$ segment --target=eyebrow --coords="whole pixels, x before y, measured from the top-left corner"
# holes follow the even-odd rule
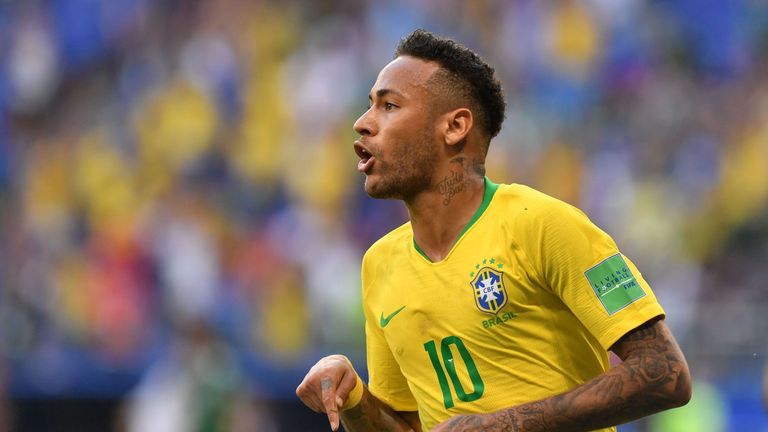
[[[402,93],[399,92],[393,89],[392,89],[383,88],[376,91],[376,95],[379,99],[389,94],[392,94],[403,97]],[[370,101],[374,100],[370,93],[368,97],[369,101]]]

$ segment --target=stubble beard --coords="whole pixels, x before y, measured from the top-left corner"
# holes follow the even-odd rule
[[[378,182],[372,185],[366,178],[366,192],[370,197],[380,199],[397,199],[409,203],[420,193],[430,190],[432,186],[433,175],[436,168],[438,158],[429,141],[431,137],[425,133],[421,139],[410,144],[403,142],[399,142],[389,161],[377,160],[380,172]]]

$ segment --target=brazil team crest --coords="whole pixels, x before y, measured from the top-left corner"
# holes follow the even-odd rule
[[[495,314],[507,304],[508,296],[503,283],[503,272],[500,270],[496,270],[489,267],[481,267],[477,272],[470,284],[474,291],[475,302],[478,308],[483,312]]]

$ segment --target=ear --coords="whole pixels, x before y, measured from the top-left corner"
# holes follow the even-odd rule
[[[473,119],[472,112],[466,108],[458,108],[445,114],[444,133],[445,144],[452,146],[463,141],[473,126]]]

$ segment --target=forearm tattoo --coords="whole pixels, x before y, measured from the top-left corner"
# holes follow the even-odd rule
[[[459,416],[450,421],[448,430],[521,431],[589,431],[616,425],[685,403],[690,386],[687,366],[683,356],[666,327],[653,323],[631,332],[613,346],[617,354],[624,359],[624,363],[573,390],[554,397],[485,415]]]
[[[413,430],[399,415],[388,406],[374,397],[366,388],[360,403],[354,407],[341,413],[341,421],[346,431],[351,432],[361,431],[402,432]]]

